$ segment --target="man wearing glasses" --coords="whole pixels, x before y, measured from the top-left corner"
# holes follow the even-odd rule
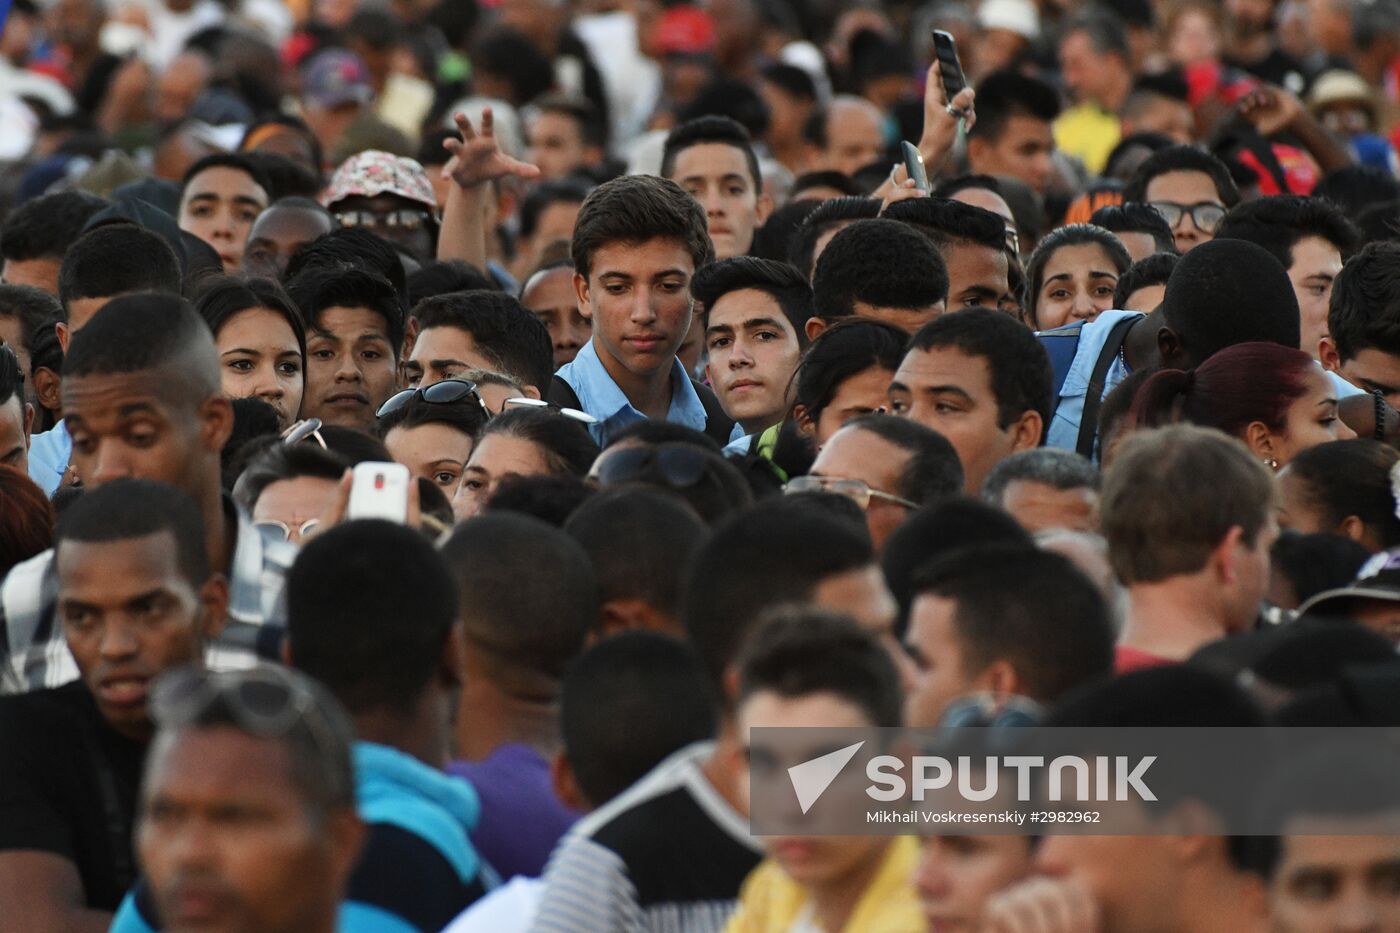
[[[912,420],[875,414],[856,418],[834,434],[822,448],[808,476],[796,478],[786,485],[787,493],[823,489],[851,497],[863,510],[877,555],[890,535],[916,510],[945,497],[960,495],[965,481],[956,450],[941,434]]]
[[[1173,146],[1154,153],[1137,170],[1124,189],[1123,203],[1147,203],[1157,211],[1172,229],[1177,250],[1184,255],[1195,247],[1214,238],[1218,226],[1229,208],[1239,202],[1239,193],[1225,165],[1213,155],[1191,146]]]
[[[436,197],[426,171],[414,160],[375,150],[368,150],[359,153],[344,162],[337,170],[322,201],[340,226],[363,228],[384,238],[422,263],[431,262],[435,257],[438,226]]]

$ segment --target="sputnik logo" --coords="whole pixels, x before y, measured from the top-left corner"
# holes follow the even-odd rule
[[[805,815],[866,742],[862,741],[790,767],[788,772],[802,812]]]

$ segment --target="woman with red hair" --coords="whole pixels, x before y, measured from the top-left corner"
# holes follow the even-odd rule
[[[1232,346],[1213,355],[1194,370],[1161,370],[1146,381],[1136,395],[1128,420],[1133,427],[1155,427],[1180,422],[1215,428],[1236,437],[1274,471],[1286,466],[1299,452],[1322,443],[1356,436],[1337,417],[1337,392],[1323,370],[1306,352],[1272,343],[1252,342]]]

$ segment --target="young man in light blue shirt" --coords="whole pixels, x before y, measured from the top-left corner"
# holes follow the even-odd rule
[[[675,355],[689,328],[693,311],[690,281],[696,270],[712,259],[713,252],[703,208],[675,182],[652,176],[620,176],[594,190],[581,207],[570,250],[575,262],[574,286],[580,312],[592,321],[593,336],[572,361],[559,370],[546,397],[557,405],[581,409],[599,420],[589,430],[603,447],[622,428],[646,417],[673,421],[708,433],[720,443],[726,443],[735,429],[708,388],[692,382]]]

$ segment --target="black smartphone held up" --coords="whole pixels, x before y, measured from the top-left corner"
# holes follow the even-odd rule
[[[950,107],[953,97],[967,86],[966,79],[958,55],[954,37],[948,32],[941,30],[932,30],[932,36],[935,54],[940,71],[947,103]]]
[[[901,141],[901,147],[904,164],[908,177],[914,179],[917,188],[926,194],[931,190],[923,159],[917,147],[907,141]]]

